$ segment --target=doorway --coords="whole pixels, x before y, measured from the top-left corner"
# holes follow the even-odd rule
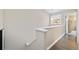
[[[68,13],[66,16],[66,34],[68,35],[72,35],[76,37],[77,36],[76,29],[77,31],[76,27],[77,17],[77,13],[75,12],[71,12],[73,13]]]

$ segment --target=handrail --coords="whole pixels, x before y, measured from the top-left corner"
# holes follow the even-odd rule
[[[58,27],[63,26],[64,25],[57,25],[55,26],[50,26],[46,27],[36,28],[35,31],[38,31],[44,33],[49,31],[47,29]],[[26,44],[24,45],[29,46],[37,40],[37,38],[31,41],[26,43]]]
[[[55,25],[53,26],[43,27],[44,29],[48,29],[58,27],[65,26],[63,25]]]
[[[24,45],[29,46],[31,45],[31,44],[37,40],[38,39],[35,39],[30,42],[28,42]]]
[[[43,28],[37,28],[36,31],[45,32],[49,31],[48,30]]]

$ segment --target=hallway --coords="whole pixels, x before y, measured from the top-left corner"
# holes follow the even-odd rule
[[[77,50],[77,38],[74,36],[70,35],[66,35],[56,43],[50,50]]]
[[[1,14],[0,19],[1,19],[0,22],[1,22],[0,25],[0,29],[1,29],[3,34],[2,35],[2,43],[1,45],[3,50],[75,50],[73,49],[77,50],[78,48],[77,49],[78,44],[77,46],[78,39],[75,36],[79,37],[77,36],[79,35],[76,35],[78,29],[77,28],[76,22],[77,18],[76,19],[77,14],[77,10],[75,9],[66,10],[66,9],[41,9],[43,10],[37,9],[39,10],[35,9],[34,10],[30,9],[21,9],[23,10],[19,9],[4,9],[2,10],[1,8],[0,12],[0,16]],[[69,22],[68,20],[73,20]],[[69,35],[64,35],[66,33]],[[74,26],[69,26],[69,25],[73,25]],[[4,30],[5,28],[5,32]],[[49,15],[50,14],[52,15]],[[60,39],[61,38],[63,39]]]

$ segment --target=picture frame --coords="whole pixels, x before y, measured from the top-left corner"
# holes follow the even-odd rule
[[[50,21],[50,25],[60,25],[62,23],[61,19],[61,15],[54,15],[56,16],[51,16]]]

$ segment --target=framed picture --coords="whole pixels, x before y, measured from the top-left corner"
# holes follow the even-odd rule
[[[56,15],[58,16],[54,15],[56,16],[51,16],[50,20],[50,24],[53,25],[57,25],[61,24],[61,15]]]

